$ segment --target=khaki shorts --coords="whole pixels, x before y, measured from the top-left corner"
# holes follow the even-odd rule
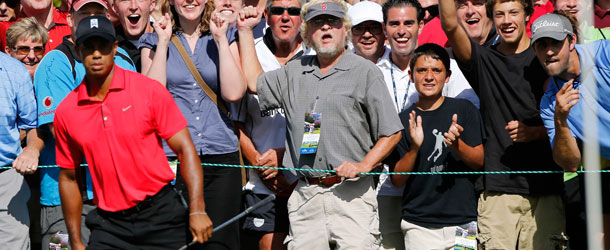
[[[333,249],[377,249],[379,244],[379,237],[376,194],[372,187],[374,182],[371,176],[365,176],[358,179],[347,180],[329,187],[324,187],[317,185],[310,185],[301,179],[290,197],[287,205],[290,224],[290,231],[285,241],[289,250],[314,249],[318,250]]]
[[[545,195],[541,196],[529,195],[508,194],[486,191],[480,195],[478,205],[478,214],[479,242],[481,250],[498,249],[509,249],[530,250],[565,249],[566,245],[564,205],[560,195]]]
[[[409,222],[405,220],[401,220],[401,226],[404,237],[404,242],[406,249],[414,249],[437,250],[449,250],[454,248],[455,244],[457,226],[453,226],[434,228],[423,227]]]

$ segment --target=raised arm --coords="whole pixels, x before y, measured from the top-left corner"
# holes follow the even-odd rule
[[[167,60],[167,53],[172,33],[172,26],[169,14],[166,14],[153,24],[155,32],[158,36],[158,42],[156,47],[156,51],[154,51],[150,48],[141,48],[141,65],[142,73],[147,76],[160,82],[164,86],[166,86]]]
[[[455,4],[453,0],[439,0],[439,10],[442,28],[446,34],[447,38],[453,49],[454,56],[459,62],[467,64],[470,63],[472,47],[471,46],[470,39],[467,34],[464,30],[458,23],[458,22]]]
[[[193,240],[202,243],[208,240],[212,235],[212,222],[206,213],[203,190],[203,172],[200,160],[187,128],[183,128],[167,140],[168,146],[175,152],[180,163],[180,173],[184,180],[188,190],[189,200],[189,224],[191,232],[193,236]]]
[[[572,134],[568,126],[567,120],[571,108],[578,102],[580,91],[573,89],[572,81],[565,83],[556,95],[556,102],[554,118],[555,128],[555,135],[553,143],[553,148],[552,152],[554,161],[566,171],[576,171],[580,165],[581,161],[581,152],[576,139]]]
[[[210,29],[219,52],[219,78],[221,86],[220,90],[222,98],[226,101],[231,102],[239,101],[245,93],[246,89],[246,83],[241,68],[238,49],[236,43],[229,44],[227,37],[228,21],[221,17],[221,15],[216,9],[211,17],[210,25]]]
[[[238,26],[238,33],[240,42],[239,44],[239,48],[241,55],[241,62],[246,78],[247,88],[250,93],[256,93],[256,88],[258,77],[263,71],[257,56],[254,43],[254,39],[252,29],[261,21],[262,13],[258,11],[255,7],[249,6],[243,8],[240,12],[237,20]]]

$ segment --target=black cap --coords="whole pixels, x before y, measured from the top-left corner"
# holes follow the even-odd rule
[[[99,37],[108,41],[116,41],[116,37],[114,28],[110,20],[104,16],[90,16],[81,20],[78,24],[76,32],[76,45],[79,46],[83,43],[82,42],[91,37]]]

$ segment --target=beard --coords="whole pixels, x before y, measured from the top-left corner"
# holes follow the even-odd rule
[[[313,42],[311,43],[313,48],[316,52],[317,55],[324,57],[333,57],[343,52],[344,47],[345,48],[346,43],[343,39],[343,41],[339,42],[334,46],[330,47],[323,47],[321,46],[321,42]]]

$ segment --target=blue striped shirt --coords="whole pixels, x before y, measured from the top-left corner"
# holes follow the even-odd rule
[[[36,117],[37,113],[36,106],[36,101],[34,96],[33,87],[29,73],[22,63],[6,54],[0,52],[0,167],[9,164],[22,152],[21,146],[19,129],[28,129],[35,128],[37,124]]]

